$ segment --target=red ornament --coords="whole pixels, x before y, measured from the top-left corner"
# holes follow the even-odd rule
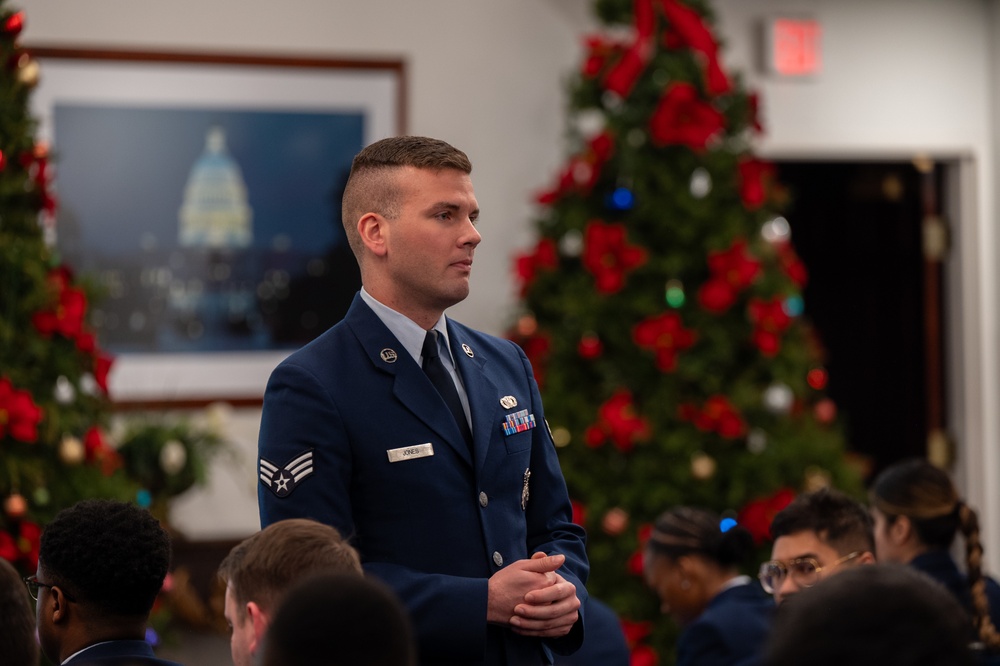
[[[626,530],[629,522],[629,514],[623,509],[617,507],[609,510],[604,516],[602,520],[602,528],[604,532],[612,536],[619,536]]]
[[[725,117],[709,104],[699,99],[696,89],[689,83],[674,83],[667,88],[651,118],[651,137],[654,143],[661,146],[670,145],[684,145],[699,152],[705,148],[709,139],[724,128]]]
[[[652,622],[648,621],[635,621],[622,618],[620,622],[627,643],[631,646],[645,639],[651,634],[652,628]]]
[[[836,418],[837,410],[836,404],[830,398],[825,398],[816,403],[814,407],[814,413],[818,421],[823,424],[829,424]]]
[[[587,51],[587,55],[581,68],[581,75],[590,79],[597,77],[604,69],[607,64],[614,56],[623,52],[625,48],[620,43],[610,40],[601,34],[587,35],[584,40]]]
[[[19,35],[23,29],[24,25],[24,15],[23,11],[19,11],[5,18],[2,25],[2,31],[5,36],[13,38]]]
[[[623,453],[628,453],[637,442],[647,440],[652,433],[648,421],[637,415],[631,394],[627,390],[621,389],[599,407],[597,422],[588,428],[585,434],[585,440],[588,446],[599,447],[609,440]]]
[[[5,154],[1,151],[0,152],[0,171],[4,170],[6,167],[7,163],[7,159]]]
[[[581,338],[578,344],[578,352],[581,357],[585,359],[590,360],[597,358],[603,353],[603,344],[598,336],[594,333],[585,333]]]
[[[13,493],[4,500],[4,511],[7,516],[12,519],[19,519],[26,515],[28,507],[27,501],[24,496],[18,493]]]
[[[629,666],[657,666],[659,660],[657,652],[651,647],[647,645],[638,645],[632,648],[630,655],[630,662]]]
[[[812,368],[807,374],[807,383],[814,389],[818,391],[822,390],[826,387],[828,380],[828,373],[822,368]]]
[[[655,351],[657,367],[663,372],[671,372],[676,369],[678,353],[692,346],[697,338],[696,334],[693,330],[684,328],[679,314],[675,312],[669,312],[648,318],[636,325],[633,329],[633,339],[637,345],[645,349]]]
[[[0,380],[0,439],[7,435],[18,441],[29,443],[37,442],[38,436],[38,426],[43,418],[43,411],[34,401],[29,391],[15,388],[9,380],[3,376]]]
[[[572,514],[572,522],[582,527],[585,527],[587,511],[585,506],[576,500],[571,500]]]
[[[625,285],[625,273],[645,263],[647,256],[646,250],[639,246],[627,245],[625,227],[621,224],[606,224],[599,220],[592,220],[585,229],[582,259],[583,265],[595,276],[595,287],[599,293],[615,293]]]
[[[704,309],[715,314],[720,314],[728,310],[735,302],[737,297],[737,293],[728,283],[721,279],[710,279],[699,288],[698,295],[699,304]]]

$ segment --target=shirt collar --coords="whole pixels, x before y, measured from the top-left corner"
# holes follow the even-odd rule
[[[420,365],[422,348],[427,331],[404,315],[383,304],[376,299],[362,287],[360,291],[360,296],[397,339],[418,365]],[[443,339],[444,346],[448,351],[449,359],[454,368],[454,363],[451,353],[450,344],[445,315],[443,313],[433,327]]]

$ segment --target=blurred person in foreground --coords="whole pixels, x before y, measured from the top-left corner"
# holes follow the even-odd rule
[[[698,508],[680,507],[666,511],[657,518],[646,546],[644,561],[646,582],[661,598],[663,612],[670,614],[682,628],[677,645],[677,666],[731,666],[757,663],[770,624],[774,603],[749,576],[740,574],[740,566],[748,560],[754,549],[752,535],[731,519],[723,520],[713,512]]]
[[[6,559],[0,558],[0,653],[4,666],[38,666],[39,647],[35,632],[35,620],[23,579]]]

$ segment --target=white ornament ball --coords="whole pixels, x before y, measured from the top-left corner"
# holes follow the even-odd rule
[[[764,407],[773,414],[787,414],[792,408],[794,401],[794,394],[790,387],[785,384],[779,382],[771,385],[765,390],[763,397]]]
[[[766,450],[768,441],[766,432],[758,428],[754,428],[749,431],[747,438],[746,445],[749,452],[756,454],[761,454]]]
[[[778,216],[763,224],[761,228],[761,235],[763,239],[769,243],[774,244],[788,242],[790,239],[791,231],[789,223],[784,217]]]
[[[88,395],[95,396],[99,394],[100,390],[96,380],[93,375],[88,373],[83,375],[80,380],[80,390]]]
[[[710,193],[712,188],[712,181],[711,176],[707,170],[701,167],[697,167],[693,172],[691,177],[689,186],[692,196],[698,199],[702,199]]]
[[[66,376],[59,376],[56,382],[53,395],[57,403],[64,405],[71,404],[75,398],[76,394],[76,390],[71,381]]]
[[[169,475],[173,475],[181,471],[185,466],[187,459],[187,453],[183,444],[177,440],[171,440],[166,442],[160,452],[159,461],[161,468]]]
[[[560,251],[564,256],[571,257],[578,257],[582,253],[584,241],[582,233],[576,230],[572,230],[563,235],[559,242]]]
[[[596,109],[586,109],[575,115],[575,122],[577,129],[582,137],[589,139],[597,135],[605,129],[606,121],[604,113]]]

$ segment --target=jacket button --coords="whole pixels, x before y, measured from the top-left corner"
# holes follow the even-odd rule
[[[503,563],[503,557],[499,552],[495,551],[492,556],[494,564],[498,567],[502,567]]]
[[[489,500],[487,494],[484,492],[480,492],[479,497],[479,502],[481,506],[485,508],[488,504]]]

